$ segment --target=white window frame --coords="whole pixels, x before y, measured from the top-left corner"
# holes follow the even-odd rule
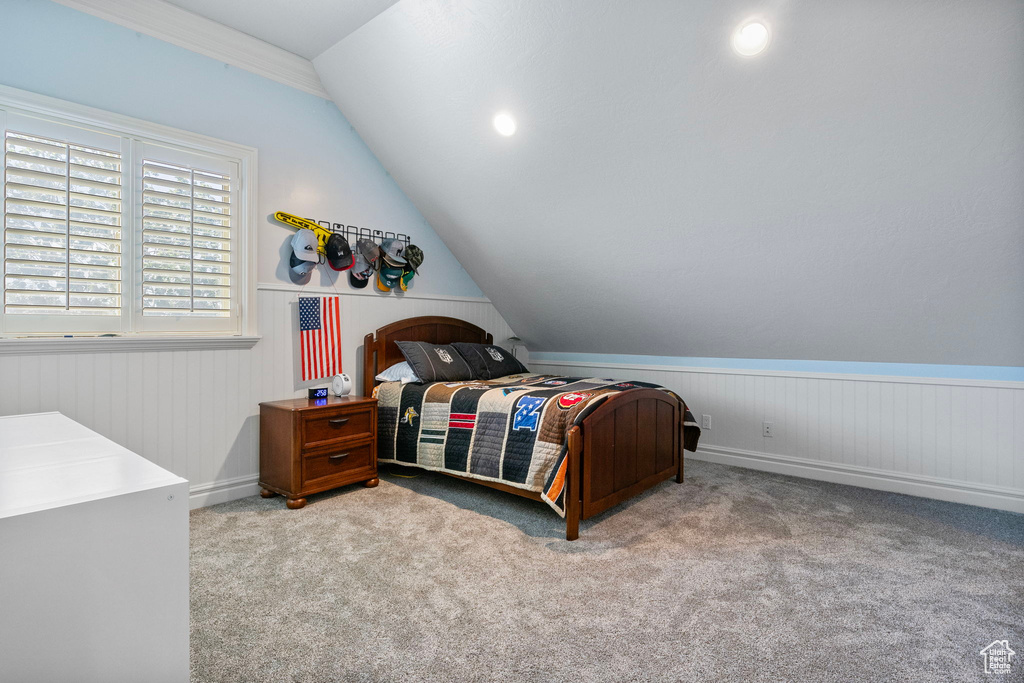
[[[255,148],[77,104],[27,91],[0,85],[0,130],[6,130],[7,112],[50,120],[56,123],[81,127],[121,138],[128,144],[122,145],[122,177],[140,175],[142,162],[141,149],[146,143],[169,146],[196,155],[228,159],[237,164],[238,178],[232,180],[232,192],[237,192],[238,222],[233,221],[232,278],[237,304],[234,330],[208,332],[202,318],[173,318],[190,329],[181,333],[168,324],[146,324],[141,321],[141,273],[136,262],[142,223],[135,196],[124,195],[122,278],[129,277],[131,289],[122,288],[121,330],[118,337],[95,337],[91,340],[80,338],[54,340],[54,335],[73,334],[75,329],[49,330],[39,336],[51,338],[47,344],[38,344],[44,339],[24,337],[34,333],[8,332],[6,317],[0,304],[0,354],[69,348],[84,350],[126,348],[166,348],[169,342],[180,339],[184,346],[217,348],[250,347],[257,341],[256,300],[256,237],[258,152]],[[0,174],[0,199],[5,195],[6,172]],[[4,253],[4,233],[0,225],[0,254]],[[206,345],[203,340],[220,340]]]

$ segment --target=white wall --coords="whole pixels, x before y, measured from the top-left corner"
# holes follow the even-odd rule
[[[698,453],[688,457],[780,473],[1014,511],[1024,513],[1024,382],[1017,382],[706,368],[532,359],[530,368],[538,372],[634,379],[657,383],[673,389],[685,400],[699,422],[703,413],[712,416],[712,428],[702,433]],[[764,421],[773,422],[774,436],[766,439],[761,433]]]
[[[258,291],[261,341],[250,350],[201,350],[193,351],[12,355],[0,355],[0,415],[52,411],[62,413],[189,481],[195,507],[255,493],[258,470],[258,402],[305,395],[305,386],[319,386],[326,382],[298,382],[296,290],[277,285],[265,285]],[[491,304],[485,300],[411,297],[382,302],[376,296],[342,295],[343,366],[361,388],[362,336],[393,320],[420,315],[444,315],[468,320],[491,332],[501,342],[512,333]]]

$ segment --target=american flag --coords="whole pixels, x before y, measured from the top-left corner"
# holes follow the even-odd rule
[[[304,381],[332,376],[342,372],[342,357],[340,311],[340,297],[299,297],[299,312],[302,379]]]

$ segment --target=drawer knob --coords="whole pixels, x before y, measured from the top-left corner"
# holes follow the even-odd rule
[[[348,457],[349,453],[345,453],[341,454],[333,455],[329,456],[330,461],[331,460],[341,460],[347,457]]]
[[[349,418],[342,418],[340,419],[335,419],[329,420],[329,424],[334,425],[340,426],[346,424],[349,420]]]

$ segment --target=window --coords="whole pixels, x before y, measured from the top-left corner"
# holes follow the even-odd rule
[[[0,329],[4,336],[84,334],[155,335],[252,334],[256,323],[248,311],[253,300],[253,211],[256,151],[248,148],[0,86],[0,128],[3,132],[2,222],[2,301]]]

